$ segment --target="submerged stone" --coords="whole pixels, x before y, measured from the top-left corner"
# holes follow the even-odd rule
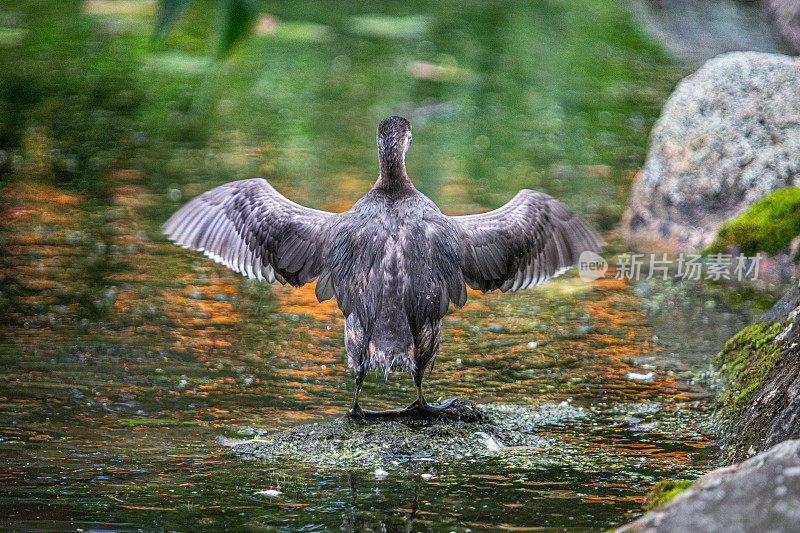
[[[320,467],[334,467],[343,466],[376,468],[376,472],[402,468],[423,461],[450,462],[469,457],[505,456],[510,453],[523,452],[551,445],[535,431],[543,426],[575,420],[588,416],[584,409],[572,407],[569,402],[531,407],[508,405],[476,405],[456,398],[444,411],[426,416],[414,414],[363,420],[354,420],[343,417],[324,423],[310,424],[249,440],[218,438],[218,443],[229,446],[238,454],[273,461],[289,461],[293,463],[304,463]]]

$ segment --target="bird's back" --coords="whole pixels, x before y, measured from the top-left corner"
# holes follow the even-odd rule
[[[429,199],[414,189],[388,193],[374,188],[338,221],[329,255],[332,285],[339,305],[350,324],[362,328],[364,349],[371,368],[414,371],[424,351],[434,351],[438,343],[439,323],[447,308],[452,294],[465,290],[459,267],[456,232],[452,224]]]

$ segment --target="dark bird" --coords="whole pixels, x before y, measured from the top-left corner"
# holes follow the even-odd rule
[[[377,133],[380,174],[372,189],[347,212],[337,214],[303,207],[280,195],[265,179],[248,179],[225,184],[196,197],[173,215],[163,226],[164,233],[179,246],[202,252],[214,260],[250,278],[300,287],[317,279],[316,296],[320,302],[334,297],[345,318],[345,344],[349,365],[355,372],[355,393],[348,415],[355,418],[382,412],[363,411],[357,401],[367,370],[389,372],[401,370],[412,374],[418,397],[406,411],[434,411],[439,408],[427,404],[421,386],[425,370],[432,368],[439,346],[442,319],[451,303],[461,308],[468,298],[465,284],[476,290],[516,290],[537,286],[569,269],[584,251],[598,251],[604,243],[595,231],[564,204],[544,193],[522,189],[510,202],[492,212],[463,216],[449,217],[414,187],[405,170],[405,154],[412,141],[411,125],[405,118],[394,116],[381,121]]]

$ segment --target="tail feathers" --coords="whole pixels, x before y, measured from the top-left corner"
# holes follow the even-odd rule
[[[372,329],[372,334],[367,349],[369,368],[376,370],[383,369],[387,378],[389,372],[396,371],[414,372],[416,366],[415,357],[415,344],[407,318],[404,313],[391,312],[387,310],[380,313]]]

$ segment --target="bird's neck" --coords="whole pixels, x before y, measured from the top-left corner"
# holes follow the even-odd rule
[[[375,188],[381,188],[387,190],[397,190],[414,187],[406,172],[404,157],[404,152],[397,150],[393,150],[382,153],[379,153],[379,158],[380,174],[378,179],[375,184]]]

